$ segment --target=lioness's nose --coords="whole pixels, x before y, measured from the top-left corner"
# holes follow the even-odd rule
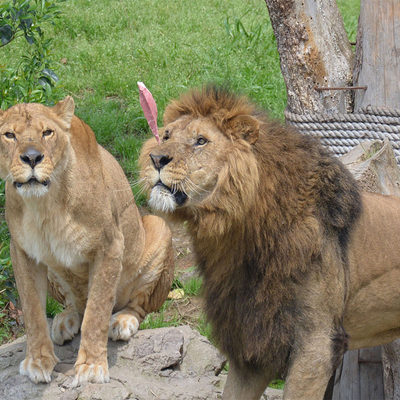
[[[43,154],[42,154],[37,150],[33,148],[28,148],[26,152],[20,156],[20,158],[23,162],[28,164],[30,165],[32,169],[43,160],[44,156]]]
[[[156,155],[150,154],[150,157],[154,165],[157,170],[160,170],[166,165],[173,160],[173,159],[166,155]]]

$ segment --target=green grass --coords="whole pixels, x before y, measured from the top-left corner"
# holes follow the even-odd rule
[[[275,380],[271,382],[268,386],[275,389],[279,389],[283,390],[285,382],[282,380]]]
[[[181,325],[181,319],[178,313],[176,312],[171,315],[171,312],[167,318],[166,313],[170,306],[173,301],[168,299],[163,305],[158,312],[151,313],[146,315],[145,319],[141,322],[140,327],[141,330],[146,329],[153,329],[165,327],[173,327]]]
[[[338,0],[337,2],[338,6],[343,18],[345,29],[349,38],[350,42],[355,42],[357,33],[358,20],[360,12],[360,0]]]
[[[172,284],[172,289],[183,289],[186,296],[199,296],[201,292],[202,282],[203,284],[202,278],[198,276],[194,276],[183,282],[178,278],[175,278]],[[196,268],[194,267],[189,267],[192,268]]]
[[[286,103],[285,85],[281,74],[275,40],[264,0],[205,0],[201,1],[183,0],[68,0],[60,6],[63,14],[59,26],[49,33],[55,36],[53,54],[58,63],[55,69],[60,79],[59,93],[61,97],[69,94],[74,97],[76,104],[76,114],[88,123],[94,131],[99,142],[115,155],[132,183],[137,180],[137,159],[143,139],[148,136],[148,128],[139,104],[137,81],[143,81],[152,92],[158,104],[160,125],[163,112],[168,102],[187,89],[209,82],[228,84],[232,89],[248,95],[269,111],[271,115],[281,119]],[[340,0],[339,4],[350,39],[354,41],[359,10],[359,0]],[[10,299],[4,297],[4,283],[12,274],[9,262],[8,243],[8,233],[0,233],[4,254],[0,268],[0,303]],[[10,45],[0,49],[0,64],[8,66],[17,65],[23,53],[23,41],[19,39]],[[150,316],[142,323],[142,327],[179,323],[179,317],[166,322],[161,314]],[[200,290],[201,282],[191,282],[192,288],[186,288],[185,292],[196,294]],[[139,186],[132,185],[138,203],[144,204],[144,197],[138,195]],[[210,331],[205,321],[199,321],[200,330]],[[0,343],[3,329],[0,319]],[[55,310],[52,304],[50,314]]]

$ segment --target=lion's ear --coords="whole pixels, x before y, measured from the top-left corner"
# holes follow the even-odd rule
[[[259,135],[260,125],[259,121],[255,118],[250,115],[240,115],[231,119],[229,122],[230,127],[235,134],[237,136],[245,140],[251,144],[255,143],[257,140]]]
[[[71,121],[74,114],[74,111],[75,107],[73,98],[71,96],[67,96],[65,99],[59,102],[53,107],[53,111],[62,119],[65,121],[69,129],[71,125]]]

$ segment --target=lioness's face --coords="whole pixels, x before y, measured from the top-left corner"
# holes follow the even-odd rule
[[[172,212],[178,207],[186,207],[195,206],[204,201],[213,193],[222,167],[225,163],[226,155],[232,143],[209,119],[203,117],[196,119],[184,116],[165,126],[161,132],[161,143],[157,144],[154,138],[146,142],[142,150],[140,161],[141,169],[141,176],[150,195],[149,204],[153,209],[165,212]]]
[[[63,159],[66,147],[69,142],[69,137],[68,133],[73,112],[73,98],[68,98],[51,108],[38,104],[18,104],[4,112],[0,110],[0,177],[11,182],[16,190],[21,196],[28,197],[34,196],[39,197],[47,193],[52,182],[56,177],[55,172]]]

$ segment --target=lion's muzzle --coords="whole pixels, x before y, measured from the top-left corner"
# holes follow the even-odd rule
[[[173,212],[177,206],[181,206],[184,204],[188,197],[184,192],[180,191],[172,191],[169,187],[163,184],[160,179],[151,191],[150,196],[149,203],[152,208],[164,212]]]
[[[172,157],[170,157],[167,155],[160,155],[150,154],[150,157],[152,161],[155,168],[159,171],[170,162],[172,161]]]

